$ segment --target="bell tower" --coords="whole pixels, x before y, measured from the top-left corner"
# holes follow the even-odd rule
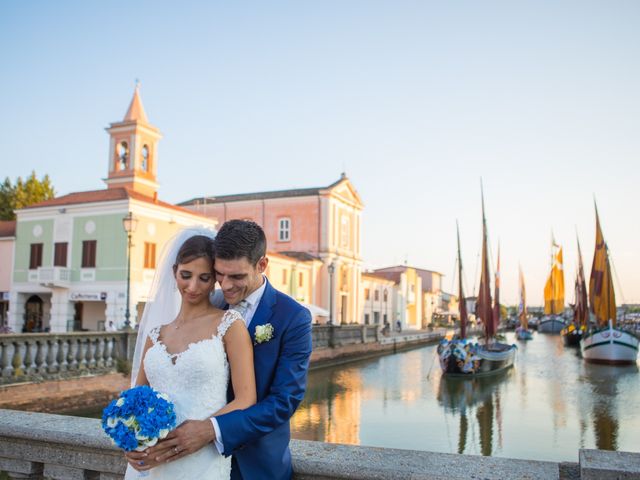
[[[124,118],[121,122],[111,123],[110,127],[106,129],[110,136],[110,149],[109,156],[108,177],[104,180],[109,188],[125,188],[150,197],[156,197],[158,188],[157,177],[157,145],[161,137],[160,131],[149,123],[141,101],[139,83],[137,83],[132,100]]]

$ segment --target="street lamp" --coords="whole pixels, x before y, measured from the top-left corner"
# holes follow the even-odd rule
[[[128,240],[127,255],[127,273],[126,296],[125,322],[124,329],[131,329],[130,316],[130,269],[131,271],[130,261],[132,241],[132,235],[135,231],[137,226],[138,220],[130,211],[122,220],[124,229],[127,235]]]
[[[334,280],[335,265],[333,261],[327,267],[329,275],[329,290],[330,288],[329,295],[329,325],[333,325],[333,299],[334,291],[333,293],[334,288],[333,283],[334,285]]]

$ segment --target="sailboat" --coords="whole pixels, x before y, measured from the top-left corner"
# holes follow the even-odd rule
[[[587,328],[589,315],[588,311],[586,283],[579,240],[577,241],[578,251],[578,270],[575,282],[575,303],[573,307],[574,315],[573,321],[568,325],[562,329],[561,333],[565,346],[578,346],[585,333]]]
[[[442,340],[437,349],[442,370],[445,375],[468,377],[494,374],[510,368],[515,361],[516,346],[493,342],[498,325],[494,322],[493,307],[491,301],[489,265],[487,238],[487,231],[483,199],[482,204],[483,224],[482,271],[479,294],[476,305],[477,316],[482,319],[485,332],[485,344],[472,343],[466,337],[467,314],[462,282],[462,266],[460,249],[459,230],[458,231],[458,261],[460,320],[461,324],[460,337],[452,340]]]
[[[596,318],[597,326],[586,333],[580,344],[582,355],[586,361],[597,363],[622,364],[635,364],[638,356],[639,340],[635,333],[616,327],[617,321],[615,295],[607,246],[603,236],[596,205],[596,243],[589,285],[589,293],[590,309]]]
[[[544,289],[544,293],[545,305],[544,309],[545,317],[542,318],[538,326],[539,333],[559,333],[565,326],[562,316],[564,309],[564,284],[563,261],[562,247],[552,239],[552,261],[551,270]]]
[[[532,332],[528,327],[528,323],[526,303],[526,292],[523,272],[519,265],[519,282],[520,300],[518,308],[518,315],[520,323],[519,327],[517,327],[515,332],[517,340],[531,340],[533,336]]]

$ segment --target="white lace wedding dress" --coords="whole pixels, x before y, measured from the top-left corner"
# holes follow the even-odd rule
[[[190,344],[185,351],[177,354],[170,354],[159,338],[160,326],[152,330],[149,335],[153,343],[146,353],[144,360],[144,368],[150,386],[159,392],[166,393],[174,404],[178,425],[187,420],[202,420],[208,418],[227,403],[227,388],[229,380],[229,367],[222,339],[232,322],[243,319],[237,311],[229,310],[224,314],[216,336]],[[141,475],[129,466],[125,479],[143,478],[148,479],[177,480],[181,479],[226,480],[230,479],[231,458],[220,455],[214,445],[207,445],[200,450],[181,459],[158,466]]]

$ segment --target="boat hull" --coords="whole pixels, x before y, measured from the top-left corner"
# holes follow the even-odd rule
[[[530,340],[533,338],[533,334],[531,330],[527,330],[521,327],[520,327],[516,329],[515,334],[517,339],[520,340]]]
[[[638,338],[634,335],[626,331],[611,326],[585,334],[584,339],[580,342],[581,352],[583,357],[586,361],[594,363],[619,364],[632,364],[636,363],[638,354],[639,342]]]
[[[565,327],[565,323],[560,318],[556,317],[548,317],[541,320],[538,326],[538,333],[550,333],[554,334],[559,333]]]
[[[579,347],[580,343],[581,339],[582,341],[583,335],[579,332],[573,332],[565,334],[562,335],[564,344],[565,346],[574,347]]]
[[[440,363],[443,373],[448,376],[465,377],[472,377],[492,375],[505,370],[513,366],[517,349],[516,345],[509,345],[498,343],[491,345],[489,349],[485,346],[455,340],[450,342],[444,341],[438,346],[438,352]]]

